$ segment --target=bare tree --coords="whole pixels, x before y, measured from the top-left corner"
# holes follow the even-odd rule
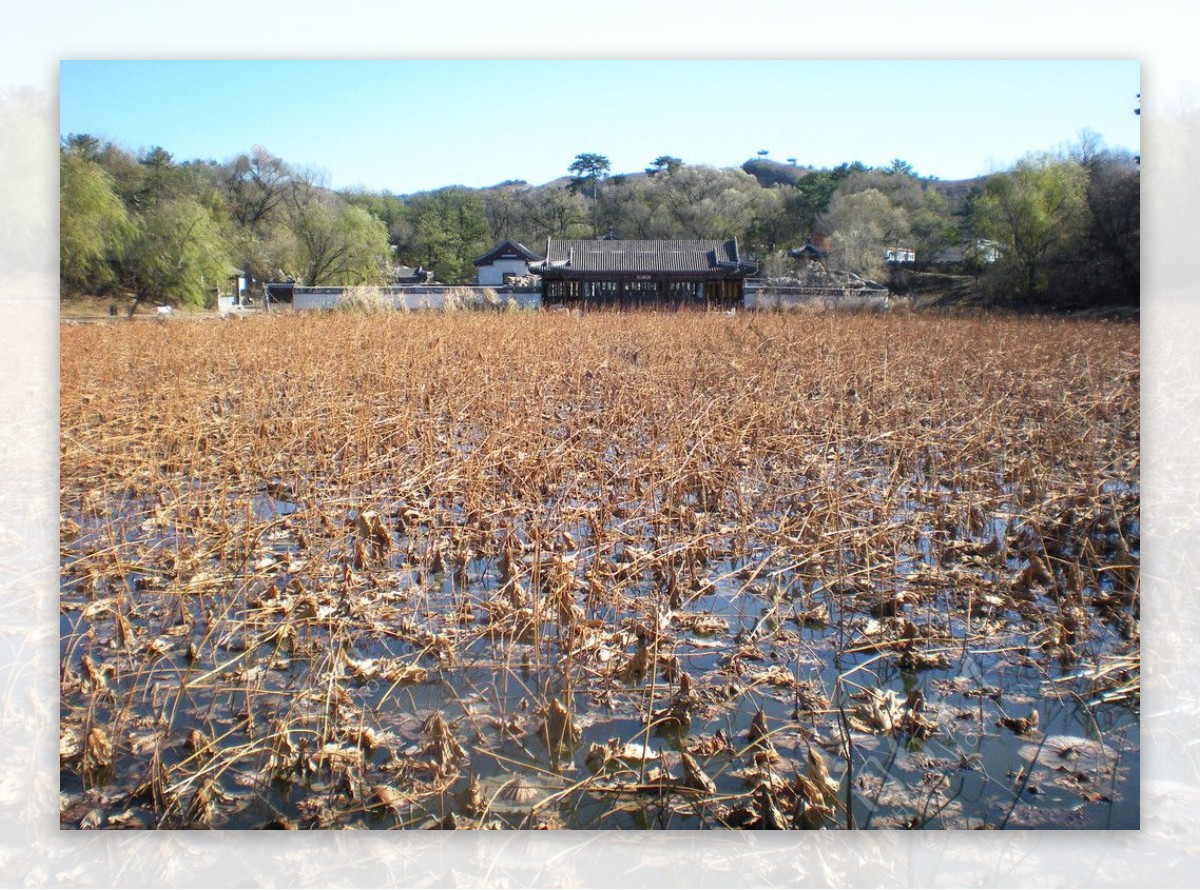
[[[256,145],[249,154],[241,154],[230,164],[227,176],[230,210],[235,220],[241,225],[257,230],[272,220],[275,211],[284,201],[292,184],[292,169],[281,159],[273,156],[260,145]]]
[[[840,192],[834,196],[827,211],[818,218],[818,228],[830,235],[831,259],[834,264],[848,271],[870,278],[881,277],[886,268],[885,257],[886,248],[908,237],[910,230],[908,215],[902,208],[895,207],[881,191],[873,188],[850,194]]]

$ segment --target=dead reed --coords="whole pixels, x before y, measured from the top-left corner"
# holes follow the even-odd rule
[[[63,328],[61,345],[62,737],[63,824],[114,827],[763,827],[1096,825],[1117,822],[1136,789],[1139,644],[1138,329],[1134,325],[1058,320],[819,314],[701,315],[342,313],[210,323]],[[1020,753],[1048,735],[1086,738],[1107,753],[1084,766]]]

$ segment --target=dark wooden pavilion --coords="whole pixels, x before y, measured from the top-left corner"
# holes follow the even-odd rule
[[[741,259],[736,240],[561,240],[549,238],[544,260],[530,264],[530,272],[541,276],[543,305],[580,304],[586,307],[651,308],[677,308],[683,306],[730,307],[743,301],[745,278],[758,270],[755,264]]]

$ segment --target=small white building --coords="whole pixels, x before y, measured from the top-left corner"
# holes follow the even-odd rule
[[[972,260],[982,264],[990,264],[996,262],[1003,254],[1002,245],[995,241],[981,238],[971,242],[948,248],[938,252],[932,261],[936,264],[957,264]]]
[[[976,255],[981,262],[986,263],[994,263],[1002,256],[1002,244],[993,240],[981,239],[977,239],[975,243],[975,249]]]
[[[885,247],[884,258],[887,263],[911,263],[915,262],[915,251],[913,248],[898,245]]]
[[[529,262],[544,259],[523,245],[511,239],[507,239],[486,254],[474,260],[474,264],[477,268],[477,283],[481,286],[503,287],[511,278],[519,278],[529,275]]]

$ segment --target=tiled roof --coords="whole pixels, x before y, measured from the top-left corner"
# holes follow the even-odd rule
[[[540,256],[523,245],[511,239],[506,239],[490,251],[482,256],[474,260],[474,266],[480,266],[489,263],[507,254],[516,254],[527,261],[540,260]]]
[[[818,247],[810,240],[806,240],[805,244],[798,248],[791,249],[789,252],[790,256],[799,259],[823,259],[827,256],[827,252]]]
[[[755,266],[740,260],[736,240],[558,240],[552,238],[548,240],[546,261],[539,265],[544,269],[556,268],[579,272],[751,272]]]

